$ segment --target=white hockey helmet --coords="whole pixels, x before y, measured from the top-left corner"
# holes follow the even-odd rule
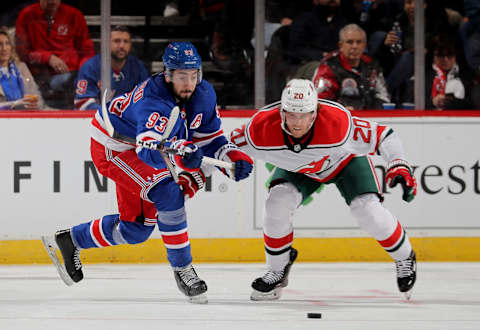
[[[291,79],[287,84],[285,88],[283,89],[281,97],[281,110],[288,112],[306,113],[311,112],[317,112],[317,105],[318,101],[317,97],[317,93],[312,81],[304,79]]]
[[[286,87],[282,90],[280,113],[282,121],[282,129],[286,132],[291,135],[291,133],[286,126],[284,112],[307,113],[313,112],[316,118],[318,103],[317,93],[312,81],[304,79],[292,79],[287,83]],[[312,127],[315,119],[312,119],[309,129]]]

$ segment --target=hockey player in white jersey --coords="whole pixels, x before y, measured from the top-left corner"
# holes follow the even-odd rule
[[[231,141],[254,158],[263,160],[276,166],[265,203],[263,224],[267,269],[266,275],[253,280],[251,300],[270,300],[280,298],[282,288],[287,286],[289,272],[298,252],[292,247],[293,237],[292,215],[302,202],[323,184],[335,184],[348,205],[353,216],[358,222],[361,228],[373,236],[395,261],[399,290],[409,299],[416,277],[416,257],[408,237],[401,224],[382,204],[383,198],[373,165],[368,155],[380,154],[387,163],[386,183],[392,188],[400,183],[403,188],[403,200],[411,202],[416,194],[416,183],[411,166],[405,159],[404,151],[398,135],[390,128],[372,121],[354,117],[340,104],[326,100],[318,99],[314,86],[310,80],[292,79],[282,91],[281,101],[267,106],[253,116],[247,124],[231,133]]]

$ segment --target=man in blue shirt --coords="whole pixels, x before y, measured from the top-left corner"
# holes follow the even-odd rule
[[[111,31],[111,40],[110,44],[111,50],[111,66],[112,64],[111,92],[110,99],[131,91],[137,84],[148,78],[149,73],[142,62],[130,53],[132,45],[131,34],[126,26],[114,26]],[[74,102],[75,108],[81,110],[94,109],[98,109],[100,105],[101,79],[101,58],[99,53],[83,64],[79,70],[75,86],[76,86]]]

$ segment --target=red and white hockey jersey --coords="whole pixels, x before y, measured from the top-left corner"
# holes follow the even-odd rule
[[[263,160],[280,168],[293,172],[302,173],[320,182],[328,181],[337,175],[348,163],[354,156],[380,154],[387,163],[395,159],[404,159],[403,149],[397,135],[387,126],[368,120],[352,116],[349,111],[336,102],[321,99],[315,121],[311,131],[301,140],[295,139],[281,128],[280,101],[265,107],[255,114],[247,124],[231,133],[231,141],[254,158]]]

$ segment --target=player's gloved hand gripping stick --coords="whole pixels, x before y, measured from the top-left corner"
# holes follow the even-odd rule
[[[174,127],[179,115],[180,111],[178,107],[174,107],[171,112],[168,122],[163,134],[164,138],[158,141],[136,141],[137,145],[146,148],[159,151],[167,166],[174,180],[178,183],[178,176],[172,164],[166,154],[172,154],[184,157],[188,157],[188,154],[196,151],[195,148],[180,147],[176,145],[172,145],[167,139]],[[109,136],[114,137],[115,131],[113,126],[109,118],[108,111],[106,107],[106,100],[107,90],[105,90],[102,99],[102,113],[107,132],[108,132]],[[203,156],[202,159],[202,163],[213,165],[234,171],[234,164],[209,157]]]

